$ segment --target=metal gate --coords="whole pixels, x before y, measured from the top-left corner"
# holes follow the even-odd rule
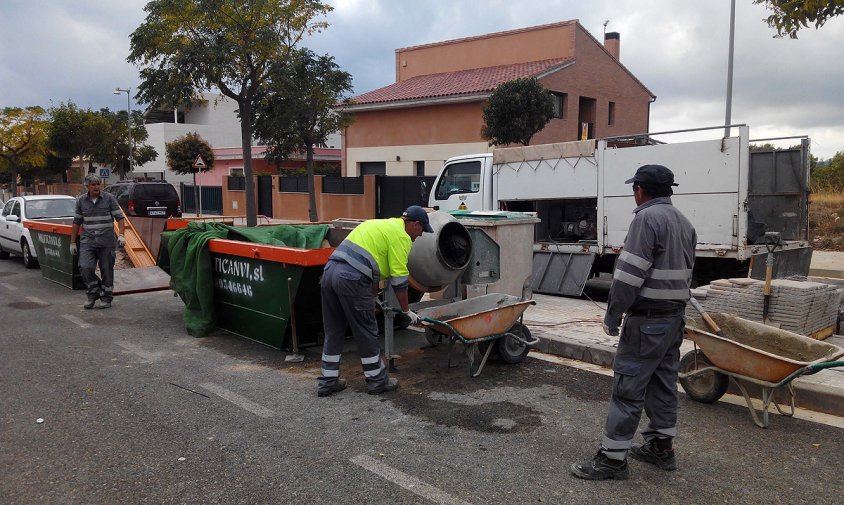
[[[222,186],[200,186],[201,192],[202,214],[222,215],[223,204],[222,197]],[[183,212],[197,214],[198,206],[195,200],[194,184],[180,183],[180,192]]]
[[[803,139],[801,148],[766,151],[756,151],[751,153],[748,189],[748,242],[753,243],[763,243],[765,230],[779,231],[783,240],[808,240],[808,206],[809,184],[808,139]]]
[[[427,206],[429,194],[436,178],[435,176],[376,176],[377,193],[376,212],[378,218],[400,217],[405,209],[412,205]]]
[[[257,177],[258,189],[257,193],[258,197],[257,208],[258,214],[271,218],[273,217],[273,207],[272,202],[273,198],[272,183],[272,176],[266,176],[262,175]]]

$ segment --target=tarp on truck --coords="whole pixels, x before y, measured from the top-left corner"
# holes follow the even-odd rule
[[[329,225],[283,225],[246,228],[236,227],[214,222],[191,222],[186,228],[162,233],[162,242],[166,244],[167,258],[159,258],[167,264],[161,266],[168,269],[171,276],[171,288],[178,294],[185,304],[184,319],[186,329],[192,336],[204,336],[214,329],[214,292],[212,264],[208,244],[211,239],[224,239],[306,249],[315,249],[320,247],[329,229]]]

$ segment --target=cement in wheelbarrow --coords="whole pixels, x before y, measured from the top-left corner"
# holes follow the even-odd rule
[[[811,364],[831,361],[843,355],[844,350],[837,346],[756,322],[721,313],[710,314],[722,330],[726,338],[720,337],[704,330],[705,326],[702,322],[690,322],[686,335],[695,342],[715,366],[729,372],[759,380],[774,383],[781,381],[797,370]]]
[[[441,306],[418,310],[418,316],[449,323],[464,339],[471,340],[489,336],[502,334],[512,327],[515,322],[533,301],[505,294],[494,293],[456,302]],[[451,330],[443,325],[431,324],[432,328],[436,331],[444,334],[451,335]]]

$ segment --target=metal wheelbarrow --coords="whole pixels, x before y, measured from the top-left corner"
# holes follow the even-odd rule
[[[742,393],[754,422],[758,426],[767,428],[769,424],[769,407],[772,403],[780,415],[791,416],[795,413],[794,391],[792,382],[795,378],[816,373],[824,369],[844,366],[844,361],[835,361],[844,355],[844,349],[837,346],[773,327],[727,314],[717,313],[711,317],[723,331],[724,337],[690,326],[686,327],[686,337],[694,341],[696,348],[685,354],[680,361],[679,381],[688,395],[698,402],[713,403],[724,395],[731,381]],[[756,384],[762,391],[762,409],[758,412],[753,406],[744,383]],[[775,393],[784,389],[784,402],[791,408],[785,411],[775,399]]]
[[[429,342],[434,345],[446,338],[449,340],[448,367],[458,366],[452,364],[452,351],[455,342],[459,341],[463,344],[468,361],[470,377],[478,377],[495,347],[502,360],[508,363],[518,363],[522,361],[532,346],[538,343],[540,339],[532,337],[528,328],[521,322],[523,314],[529,305],[535,305],[535,301],[504,294],[489,294],[440,306],[421,309],[416,312],[425,326]],[[476,366],[475,352],[477,349],[482,356],[480,363]]]

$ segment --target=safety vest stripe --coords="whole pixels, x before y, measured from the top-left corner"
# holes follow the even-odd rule
[[[633,254],[628,251],[622,251],[618,259],[642,270],[648,270],[652,266],[652,262]]]
[[[692,274],[692,269],[653,269],[650,275],[650,279],[661,280],[687,280],[691,278]]]
[[[85,224],[85,228],[89,230],[100,229],[107,229],[112,227],[113,225],[109,222],[110,223],[92,224]]]
[[[92,221],[90,222],[98,221],[96,222],[103,221],[111,221],[113,217],[109,214],[107,215],[87,216],[83,217],[85,222]]]
[[[690,292],[688,288],[684,289],[663,289],[648,287],[641,288],[640,295],[641,297],[659,300],[688,300],[690,296]]]
[[[620,269],[616,269],[613,276],[613,279],[635,287],[641,287],[645,281],[645,279],[621,270]]]

